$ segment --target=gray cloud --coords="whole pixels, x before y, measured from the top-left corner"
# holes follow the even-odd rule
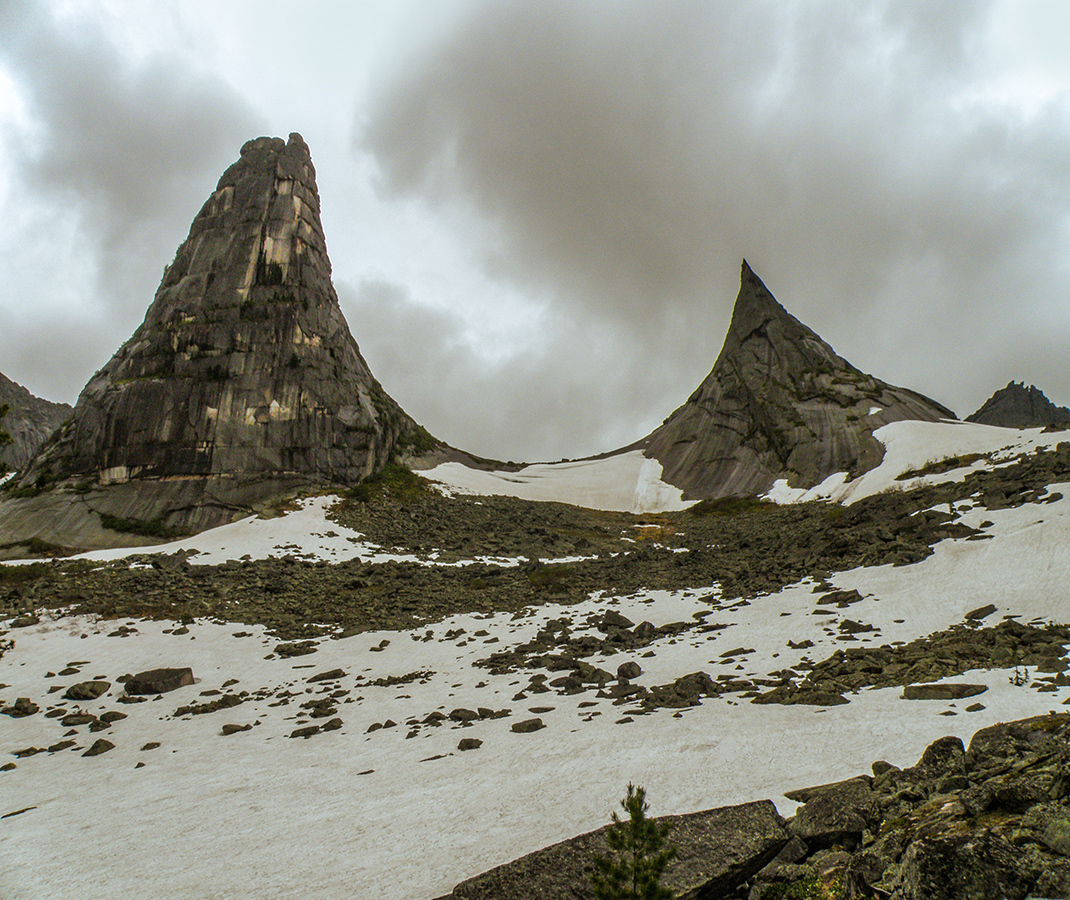
[[[496,2],[479,4],[449,35],[382,85],[357,143],[377,161],[385,196],[421,199],[432,210],[467,209],[475,213],[469,240],[483,251],[488,274],[546,294],[581,343],[610,333],[631,376],[611,375],[622,395],[654,403],[658,418],[681,402],[714,361],[735,291],[739,260],[746,256],[784,304],[862,368],[930,394],[966,414],[1003,383],[1008,341],[1052,340],[1046,302],[1067,292],[1065,210],[1070,208],[1070,183],[1065,176],[1070,109],[1055,104],[1028,118],[989,97],[988,3],[876,2],[859,6],[731,2],[665,4]],[[1070,401],[1070,371],[1055,365],[1035,374],[1048,393]],[[667,367],[683,374],[659,379],[666,395],[651,388],[650,370]],[[571,435],[584,442],[596,437],[591,425],[573,420]],[[583,371],[592,384],[607,378],[606,371],[589,364]],[[569,419],[568,403],[550,414]],[[1064,319],[1058,340],[1070,339]]]
[[[52,395],[69,393],[72,369],[86,379],[131,332],[151,300],[162,271],[221,172],[256,128],[257,116],[237,94],[216,78],[198,72],[177,57],[151,56],[134,62],[114,46],[91,17],[61,22],[46,4],[20,3],[5,4],[0,42],[0,62],[18,89],[31,124],[28,129],[4,134],[11,157],[12,205],[24,205],[31,224],[17,236],[19,247],[5,247],[7,282],[21,288],[8,295],[26,301],[41,293],[67,293],[73,306],[83,305],[78,340],[65,345],[65,367],[57,367],[51,354],[41,358],[26,371],[44,386],[64,385]],[[22,333],[13,318],[0,340],[5,357],[26,361],[26,347],[40,342],[41,321],[28,321]],[[71,314],[64,312],[63,319],[45,326],[58,336],[70,330]],[[43,284],[59,274],[63,286]]]
[[[367,363],[390,394],[415,418],[439,438],[464,449],[494,458],[533,461],[588,454],[627,444],[658,424],[651,416],[652,398],[666,392],[666,384],[654,374],[652,396],[634,397],[627,395],[632,379],[629,367],[620,365],[620,349],[613,340],[591,343],[577,342],[571,321],[557,316],[545,324],[546,335],[525,353],[488,361],[486,354],[472,347],[463,327],[449,312],[422,306],[402,284],[368,279],[354,286],[340,281],[337,290]],[[583,429],[577,429],[577,418],[584,418]]]

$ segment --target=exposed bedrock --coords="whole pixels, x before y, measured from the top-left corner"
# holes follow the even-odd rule
[[[394,452],[428,448],[435,443],[385,392],[370,371],[344,319],[331,280],[314,169],[307,145],[297,133],[288,139],[261,137],[246,143],[192,223],[189,234],[169,266],[141,325],[84,388],[71,418],[42,447],[21,476],[15,494],[75,491],[65,504],[123,519],[156,522],[167,528],[195,530],[224,522],[303,483],[356,483],[378,471]],[[45,538],[89,546],[100,541],[91,524]],[[24,504],[16,519],[41,518],[37,503]]]
[[[906,419],[934,421],[955,416],[949,409],[913,391],[890,385],[857,369],[841,357],[812,330],[788,313],[744,261],[740,287],[727,336],[713,369],[689,399],[638,445],[664,465],[664,480],[682,489],[687,499],[751,496],[769,489],[776,479],[785,478],[794,486],[813,486],[837,471],[857,475],[878,465],[884,449],[872,432],[885,424]]]

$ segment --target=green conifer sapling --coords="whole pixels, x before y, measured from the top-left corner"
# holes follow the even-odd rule
[[[615,810],[612,814],[612,823],[606,833],[606,840],[614,855],[594,857],[596,871],[592,876],[595,900],[672,900],[673,893],[661,884],[661,878],[670,861],[676,856],[676,848],[665,843],[670,826],[646,818],[647,808],[645,788],[628,784],[626,796],[620,803],[628,818],[623,820]]]

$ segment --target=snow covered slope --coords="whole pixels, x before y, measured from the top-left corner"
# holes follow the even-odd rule
[[[1012,461],[1021,454],[1056,445],[1070,438],[1070,433],[1060,431],[1046,433],[1041,429],[1012,429],[959,421],[928,422],[916,421],[900,421],[882,427],[874,433],[886,450],[881,465],[850,481],[845,473],[834,473],[819,485],[809,489],[790,488],[784,480],[778,480],[766,496],[778,503],[803,502],[813,500],[830,500],[848,504],[887,490],[901,490],[919,485],[962,480],[969,472],[998,466]],[[931,474],[914,474],[935,463],[957,459],[963,463],[944,472]]]
[[[682,500],[680,490],[661,480],[662,467],[658,460],[644,458],[642,451],[636,450],[604,458],[524,466],[518,471],[489,471],[470,468],[460,463],[445,463],[420,474],[442,484],[447,492],[511,496],[529,500],[562,502],[594,509],[646,513],[685,509],[692,502]]]
[[[210,621],[99,620],[43,611],[39,623],[10,628],[0,641],[13,642],[0,659],[0,708],[28,697],[41,711],[21,718],[0,717],[0,762],[16,764],[0,775],[0,895],[7,900],[92,900],[141,896],[170,900],[247,897],[424,900],[444,894],[463,878],[605,822],[628,781],[645,785],[655,815],[767,798],[790,813],[782,792],[866,772],[874,759],[912,765],[929,742],[948,733],[964,738],[989,724],[1065,708],[1070,690],[1031,666],[1016,680],[1013,667],[964,672],[949,679],[988,687],[970,700],[904,701],[901,687],[863,688],[839,706],[759,705],[737,690],[706,697],[696,706],[643,709],[598,693],[595,685],[574,693],[538,666],[488,667],[491,655],[520,649],[542,631],[569,626],[572,637],[602,637],[606,612],[667,628],[640,648],[595,655],[588,662],[613,674],[626,661],[642,668],[633,683],[653,688],[701,670],[717,681],[768,679],[771,673],[826,659],[839,649],[894,645],[962,623],[967,613],[991,603],[986,624],[1011,616],[1021,623],[1070,622],[1065,586],[1070,576],[1070,484],[1051,484],[1046,499],[998,510],[966,502],[959,518],[991,537],[941,541],[931,556],[914,565],[866,567],[840,572],[818,587],[810,579],[749,601],[723,595],[715,584],[678,591],[594,592],[579,604],[544,604],[518,614],[489,611],[427,622],[414,629],[315,639],[313,653],[294,656],[260,626]],[[897,484],[966,476],[965,466],[896,482],[895,476],[948,456],[1002,451],[984,466],[1067,437],[971,426],[902,423],[885,428],[886,464],[853,483],[827,487],[826,495],[849,502]],[[237,523],[181,543],[197,563],[288,552],[336,561],[349,552],[371,561],[381,552],[365,538],[324,519],[325,498],[278,519]],[[121,703],[121,675],[159,666],[191,666],[198,683],[137,703]],[[64,701],[66,688],[95,677],[111,683],[97,700]],[[126,714],[99,732],[64,717],[82,711],[95,718],[106,710]],[[847,608],[816,603],[830,589],[860,592]],[[100,737],[116,745],[101,756],[81,756]],[[295,738],[294,730],[336,721],[340,726]],[[545,727],[517,733],[512,726],[537,717]],[[549,475],[516,488],[536,490],[556,480]],[[475,750],[458,748],[468,738],[482,742]],[[642,465],[628,470],[633,491]],[[250,727],[226,735],[223,725]]]

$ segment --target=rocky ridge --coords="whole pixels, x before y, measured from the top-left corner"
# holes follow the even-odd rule
[[[1024,383],[1011,381],[1007,386],[995,392],[977,411],[966,417],[966,421],[1011,428],[1028,428],[1070,425],[1070,409],[1054,405],[1039,389],[1032,385],[1027,387]]]
[[[199,212],[162,281],[143,323],[84,388],[70,420],[38,451],[14,486],[0,518],[5,530],[84,549],[123,543],[116,530],[152,539],[226,523],[305,484],[356,483],[378,471],[393,455],[429,450],[438,444],[399,407],[375,380],[350,333],[334,291],[319,210],[320,202],[310,153],[300,134],[288,139],[262,137],[248,142]]]
[[[740,287],[726,340],[712,371],[683,406],[672,413],[659,428],[635,445],[664,465],[663,480],[683,490],[685,499],[753,496],[768,490],[776,479],[786,478],[792,486],[814,486],[833,473],[847,471],[852,477],[878,465],[884,452],[872,431],[891,422],[907,419],[930,421],[956,418],[950,410],[916,392],[892,386],[860,371],[840,356],[811,329],[787,313],[744,260]]]
[[[6,406],[9,410],[0,420],[0,431],[7,432],[12,442],[0,446],[0,471],[7,469],[19,469],[27,463],[36,450],[71,413],[71,407],[66,404],[56,403],[34,396],[28,390],[0,373],[0,408]]]

